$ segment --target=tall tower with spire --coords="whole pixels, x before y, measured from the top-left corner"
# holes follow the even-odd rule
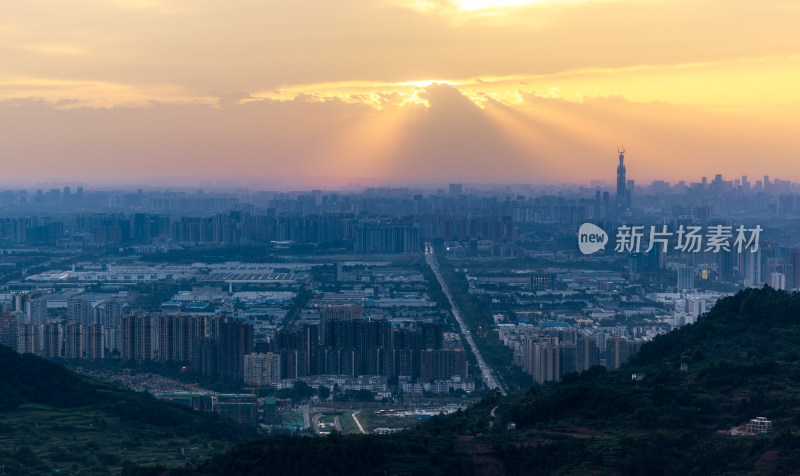
[[[617,170],[616,208],[618,212],[624,213],[628,208],[626,187],[627,183],[626,178],[626,169],[624,163],[624,157],[625,149],[621,144],[618,148],[619,158],[619,164]]]

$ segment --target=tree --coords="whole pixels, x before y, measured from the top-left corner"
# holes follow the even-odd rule
[[[322,400],[326,400],[330,397],[331,393],[329,388],[325,386],[319,386],[317,390],[317,394],[320,399]]]

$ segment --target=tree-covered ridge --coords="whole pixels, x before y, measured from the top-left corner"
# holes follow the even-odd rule
[[[379,437],[367,435],[340,436],[335,434],[322,438],[273,437],[241,444],[223,456],[212,458],[197,469],[196,474],[207,475],[221,474],[252,475],[268,474],[273,475],[337,474],[358,476],[385,475],[468,475],[473,473],[467,457],[456,449],[455,437],[439,437],[428,435],[395,434]]]
[[[240,441],[243,436],[256,436],[253,431],[215,415],[200,414],[183,405],[158,400],[148,394],[119,389],[107,383],[99,382],[77,374],[63,366],[29,354],[18,354],[5,346],[0,346],[0,411],[13,410],[24,404],[42,404],[62,409],[89,406],[106,408],[109,412],[122,420],[164,427],[173,427],[190,432],[197,432]]]
[[[716,306],[693,324],[687,325],[668,334],[660,336],[643,346],[639,352],[631,358],[630,365],[635,367],[656,364],[665,364],[681,362],[686,364],[726,360],[751,364],[765,359],[778,362],[796,362],[800,356],[800,293],[790,293],[766,287],[759,289],[748,289],[718,302]]]
[[[38,403],[50,405],[60,408],[66,408],[95,403],[103,398],[98,393],[98,386],[93,382],[78,375],[62,366],[29,354],[18,354],[10,348],[0,345],[0,411],[13,409],[23,403]]]
[[[109,468],[122,467],[127,460],[140,461],[161,458],[172,460],[184,454],[182,448],[194,447],[202,459],[228,444],[255,438],[258,434],[254,428],[244,427],[217,415],[197,413],[185,406],[157,400],[149,394],[128,391],[78,375],[62,366],[29,354],[20,355],[10,349],[0,346],[0,457],[7,474],[49,474],[58,469],[68,469],[74,474],[108,474]]]

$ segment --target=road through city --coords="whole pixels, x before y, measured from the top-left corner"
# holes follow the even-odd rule
[[[442,277],[440,272],[438,263],[431,244],[426,242],[425,247],[425,253],[426,261],[434,273],[440,285],[443,292],[449,301],[453,315],[458,323],[461,333],[466,341],[475,357],[481,372],[482,378],[489,389],[498,389],[502,395],[506,395],[506,392],[494,375],[490,368],[483,359],[459,310],[451,295],[446,283]]]

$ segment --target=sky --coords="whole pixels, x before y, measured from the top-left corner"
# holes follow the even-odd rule
[[[242,180],[251,184],[332,187],[348,184],[397,185],[448,183],[585,183],[598,180],[614,183],[618,144],[625,146],[628,177],[644,184],[656,179],[693,181],[720,173],[730,180],[746,174],[752,181],[764,175],[800,181],[800,131],[800,2],[793,0],[359,0],[278,2],[251,0],[6,0],[0,20],[0,184],[53,183],[121,184],[174,183],[187,184]]]

